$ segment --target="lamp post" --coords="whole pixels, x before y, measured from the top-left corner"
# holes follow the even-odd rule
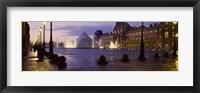
[[[176,52],[177,47],[176,44],[176,37],[178,37],[178,35],[175,35],[176,33],[175,32],[177,24],[177,22],[173,22],[174,27],[175,26],[173,29],[174,31],[174,37],[173,35],[174,39],[174,44],[172,56],[174,57],[178,56]]]
[[[145,61],[146,59],[144,55],[144,47],[143,34],[143,26],[144,28],[143,23],[142,21],[142,26],[141,37],[140,50],[140,54],[138,60],[141,61]]]
[[[40,34],[40,48],[42,48],[42,42],[41,44],[42,40],[42,29],[41,26],[39,30]]]
[[[45,28],[46,22],[43,22],[43,52],[45,55]]]
[[[53,47],[52,34],[52,22],[50,22],[50,36],[49,49],[49,57],[50,59],[53,54]]]
[[[44,57],[43,53],[42,42],[41,44],[42,40],[42,28],[40,26],[39,34],[40,32],[39,36],[40,34],[40,39],[38,53],[38,57],[39,61],[43,61],[43,57]]]

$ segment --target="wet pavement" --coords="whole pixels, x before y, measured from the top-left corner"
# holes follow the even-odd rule
[[[143,62],[141,62],[137,60],[138,56],[138,51],[126,50],[117,50],[97,49],[64,49],[58,48],[60,49],[54,49],[54,53],[60,54],[58,55],[61,56],[65,56],[66,58],[67,67],[63,70],[70,71],[178,71],[178,58],[170,58],[172,57],[166,58],[162,57],[158,59],[153,58],[153,52],[146,52],[145,54],[145,58],[146,56],[147,60]],[[29,57],[25,58],[25,59],[22,64],[23,69],[21,70],[26,71],[59,71],[56,64],[50,64],[50,60],[47,58],[43,59],[45,60],[41,62],[39,62],[35,55],[36,53],[31,52]],[[105,55],[106,59],[107,57],[108,64],[104,66],[97,65],[97,61],[100,55]],[[130,62],[125,63],[120,61],[120,60],[125,53],[129,55],[130,61]]]

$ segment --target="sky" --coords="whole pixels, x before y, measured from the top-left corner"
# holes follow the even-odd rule
[[[52,21],[53,41],[59,42],[65,42],[66,38],[70,40],[74,40],[84,32],[85,32],[91,37],[93,37],[94,32],[97,30],[101,30],[104,32],[102,33],[113,32],[113,29],[116,23],[117,22],[105,21],[72,21],[73,22],[67,21],[54,21],[53,23]],[[32,43],[35,39],[40,27],[43,27],[43,22],[41,21],[30,21],[28,23],[30,27],[30,40]],[[45,41],[48,42],[49,42],[50,28],[50,22],[46,22],[45,29]],[[134,27],[137,26],[141,26],[141,22],[128,22],[130,26]],[[144,26],[148,27],[151,23],[152,24],[156,22],[144,22]]]

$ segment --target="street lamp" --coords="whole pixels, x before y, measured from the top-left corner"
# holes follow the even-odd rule
[[[141,61],[145,61],[146,59],[144,55],[144,47],[143,34],[143,26],[144,28],[143,23],[142,21],[142,26],[141,37],[140,50],[140,54],[138,60]]]
[[[43,56],[44,58],[43,54],[42,43],[41,44],[42,40],[42,27],[40,27],[39,32],[38,36],[39,34],[40,36],[40,42],[38,51],[38,55],[39,61],[43,61]]]
[[[176,37],[178,37],[178,33],[176,36],[176,31],[175,33],[176,27],[173,28],[174,32],[174,37],[173,35],[174,39],[174,44],[172,56],[174,57],[178,56],[176,52],[177,47],[176,44]],[[177,24],[177,22],[173,22],[173,25],[176,26]]]
[[[40,27],[39,31],[40,35],[39,33],[40,37],[40,48],[42,48],[41,41],[42,43],[42,33],[41,35],[42,31],[42,28]]]
[[[49,49],[49,58],[51,58],[53,54],[53,43],[52,30],[52,22],[50,22],[50,36]]]
[[[46,22],[43,22],[43,51],[45,54],[45,28]]]

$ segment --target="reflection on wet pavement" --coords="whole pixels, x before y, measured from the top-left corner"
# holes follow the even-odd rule
[[[162,57],[158,59],[153,58],[154,52],[146,52],[145,55],[147,59],[146,61],[142,62],[141,62],[137,60],[139,53],[138,51],[126,50],[117,50],[97,49],[68,49],[56,48],[55,47],[54,52],[58,54],[66,57],[67,67],[65,70],[70,71],[178,71],[178,58],[164,58]],[[42,62],[38,62],[36,57],[30,57],[32,58],[28,58],[25,62],[24,60],[22,64],[23,66],[23,71],[58,71],[57,66],[49,63],[50,61],[49,59],[45,58],[46,59]],[[104,55],[109,63],[107,65],[103,66],[99,66],[97,63],[97,61],[100,55]],[[123,54],[125,54],[129,55],[130,61],[131,62],[126,63],[120,62],[120,58],[121,59]]]

